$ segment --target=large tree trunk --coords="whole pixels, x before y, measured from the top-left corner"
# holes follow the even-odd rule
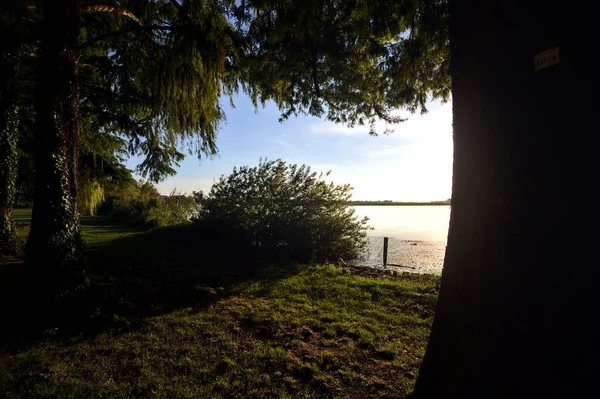
[[[32,278],[42,282],[43,287],[58,294],[78,287],[85,283],[83,244],[77,212],[77,167],[79,136],[79,115],[78,58],[76,48],[79,32],[79,0],[47,0],[43,2],[43,29],[40,60],[41,74],[35,105],[36,117],[35,140],[36,149],[35,168],[36,174],[31,231],[27,248],[27,262],[34,274]]]
[[[598,296],[594,290],[598,280],[598,262],[591,253],[596,244],[587,228],[596,229],[597,214],[591,193],[591,162],[592,130],[597,131],[592,98],[598,86],[598,73],[591,70],[590,48],[586,43],[592,35],[590,26],[585,23],[585,11],[572,5],[538,1],[523,2],[451,0],[450,15],[451,64],[454,123],[454,169],[451,220],[440,293],[431,336],[415,389],[414,398],[525,398],[576,397],[592,384],[592,369],[597,368],[598,354],[592,323],[598,311]],[[558,46],[560,63],[535,71],[534,55]]]
[[[0,54],[0,167],[0,255],[13,252],[16,248],[16,231],[13,223],[12,212],[15,198],[17,167],[17,135],[16,126],[17,122],[14,95],[11,85],[10,78],[13,74],[12,68],[9,67],[5,61],[3,54]]]

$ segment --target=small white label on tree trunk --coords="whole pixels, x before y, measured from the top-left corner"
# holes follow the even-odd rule
[[[537,71],[560,63],[559,54],[559,47],[555,47],[557,48],[549,49],[534,56],[535,71]]]

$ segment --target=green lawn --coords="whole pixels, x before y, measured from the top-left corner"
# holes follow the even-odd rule
[[[17,227],[17,232],[18,238],[22,240],[26,239],[27,235],[29,232],[30,223],[31,219],[31,209],[13,209],[13,221]]]
[[[90,290],[52,305],[28,302],[27,278],[18,272],[19,264],[2,265],[1,287],[9,299],[2,298],[4,306],[0,353],[0,398],[310,398],[317,397],[361,398],[404,397],[411,391],[427,341],[439,284],[439,276],[404,274],[395,276],[364,269],[329,266],[277,266],[243,258],[235,248],[229,248],[189,227],[140,232],[124,226],[113,226],[105,217],[84,218],[81,223],[87,240],[90,275],[93,285]],[[19,213],[20,223],[27,224],[25,215]]]

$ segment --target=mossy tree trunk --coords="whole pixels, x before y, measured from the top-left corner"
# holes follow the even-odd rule
[[[598,259],[591,249],[597,247],[594,234],[587,229],[597,229],[598,213],[591,192],[596,180],[595,145],[591,145],[598,130],[595,90],[599,87],[597,65],[588,45],[594,24],[587,24],[585,10],[566,4],[537,1],[488,1],[450,0],[450,35],[454,128],[454,160],[451,220],[440,293],[430,340],[412,398],[546,398],[586,397],[585,390],[596,391],[592,372],[597,368],[598,340],[592,321],[598,311]],[[549,53],[544,57],[546,67],[536,71],[533,57],[547,50],[558,48],[558,59]]]
[[[35,188],[31,230],[27,247],[27,264],[33,272],[33,277],[42,283],[42,288],[55,293],[62,293],[85,285],[84,255],[82,238],[77,211],[77,168],[79,137],[79,114],[78,59],[76,48],[79,35],[79,0],[46,0],[42,2],[43,11],[42,38],[40,59],[41,75],[37,91],[35,108],[36,114],[35,143],[36,147],[35,170]]]
[[[0,61],[0,82],[2,94],[0,101],[0,254],[5,254],[13,252],[16,248],[16,232],[12,217],[12,213],[15,197],[17,166],[17,126],[16,109],[10,79],[12,72],[1,54],[2,59]]]

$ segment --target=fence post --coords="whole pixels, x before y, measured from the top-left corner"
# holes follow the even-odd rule
[[[384,237],[383,257],[383,266],[385,267],[387,264],[388,243],[389,238],[388,237]]]

